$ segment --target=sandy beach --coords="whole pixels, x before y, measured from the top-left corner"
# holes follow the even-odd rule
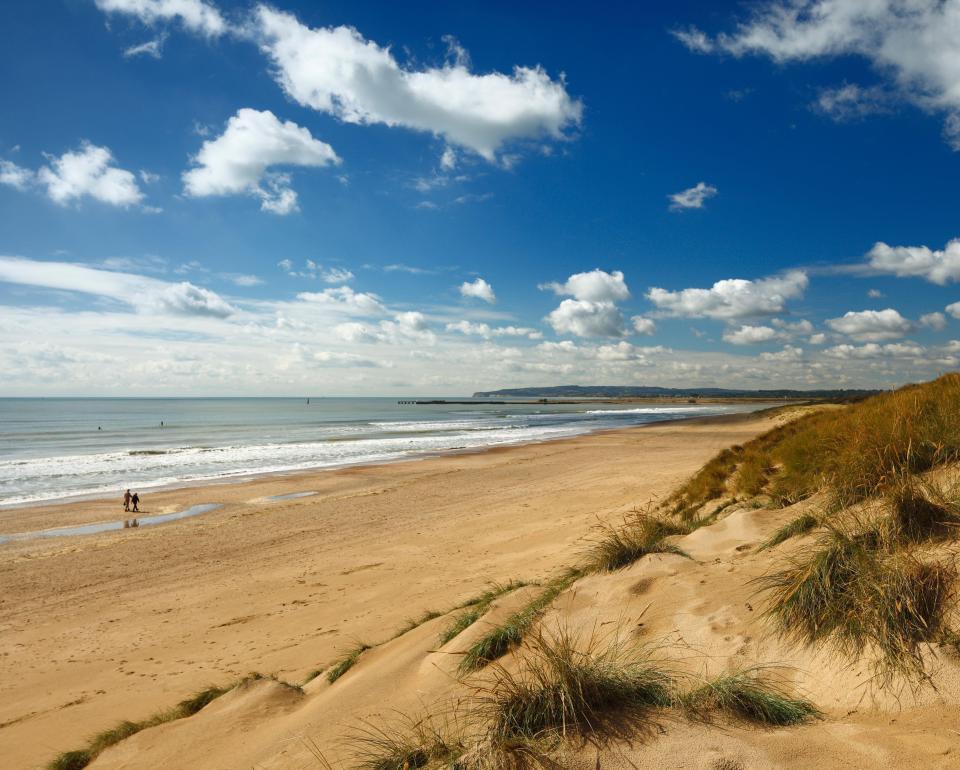
[[[169,512],[200,503],[220,502],[224,507],[195,518],[154,527],[80,537],[8,543],[0,547],[0,755],[6,768],[34,768],[122,719],[141,719],[207,685],[228,682],[253,670],[296,681],[312,669],[325,666],[357,641],[380,642],[409,619],[431,609],[444,609],[479,592],[489,581],[542,578],[563,564],[596,521],[663,495],[722,447],[745,440],[770,425],[770,418],[747,415],[664,424],[480,453],[161,492],[144,497],[143,515]],[[0,534],[123,518],[120,502],[111,500],[0,511]],[[271,502],[266,497],[315,490],[314,496]]]
[[[459,656],[482,635],[541,590],[529,585],[499,598],[485,617],[442,646],[437,640],[454,607],[497,581],[543,581],[576,562],[598,525],[668,493],[722,448],[743,442],[787,419],[783,412],[702,418],[475,453],[162,492],[145,498],[144,515],[174,511],[203,503],[219,503],[216,511],[168,524],[80,537],[8,542],[0,548],[0,766],[32,770],[124,720],[141,721],[210,685],[230,685],[253,671],[267,676],[233,689],[194,716],[144,730],[101,753],[90,766],[97,770],[233,770],[309,770],[323,767],[310,748],[320,748],[335,768],[348,767],[352,749],[344,740],[364,725],[380,725],[470,701],[476,684],[457,679]],[[813,699],[823,718],[803,727],[766,729],[737,722],[718,724],[667,717],[654,732],[609,745],[573,750],[564,757],[563,768],[673,768],[688,770],[910,767],[948,770],[960,755],[960,735],[954,729],[960,692],[960,661],[942,652],[933,659],[936,687],[914,693],[875,690],[866,670],[828,652],[786,647],[763,626],[753,581],[802,544],[802,539],[773,552],[755,549],[772,531],[817,502],[808,501],[780,510],[733,505],[715,522],[677,540],[684,554],[654,553],[617,572],[585,576],[558,597],[541,624],[583,635],[614,632],[657,646],[680,676],[696,679],[734,666],[775,666],[792,690]],[[122,506],[113,500],[5,511],[0,516],[0,534],[115,518]],[[331,685],[322,675],[297,688],[312,671],[326,668],[361,643],[373,646],[348,673]],[[440,615],[403,633],[406,624],[430,611]]]

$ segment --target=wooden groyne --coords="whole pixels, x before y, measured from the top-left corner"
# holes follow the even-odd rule
[[[512,405],[534,404],[587,403],[594,403],[597,401],[559,400],[550,401],[546,399],[528,400],[511,400],[507,401],[501,400],[473,400],[465,401],[443,400],[433,399],[435,400],[401,400],[397,401],[397,405]]]

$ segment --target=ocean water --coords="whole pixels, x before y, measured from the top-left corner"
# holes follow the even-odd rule
[[[394,398],[284,398],[126,399],[17,399],[0,399],[0,504],[4,506],[76,497],[118,495],[126,488],[145,490],[256,475],[400,460],[439,453],[567,437],[604,429],[633,426],[657,421],[753,410],[754,405],[518,404],[402,405]]]

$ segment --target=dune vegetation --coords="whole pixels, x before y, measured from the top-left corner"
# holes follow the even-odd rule
[[[892,491],[908,476],[960,459],[960,374],[950,374],[928,383],[906,386],[896,391],[883,393],[843,407],[818,409],[769,431],[743,446],[735,446],[720,453],[669,498],[670,511],[684,520],[692,517],[707,503],[732,493],[750,497],[765,492],[780,506],[798,502],[822,491],[829,496],[828,509],[836,512],[868,498]]]
[[[91,737],[87,745],[82,749],[64,752],[47,765],[48,770],[80,770],[88,765],[106,749],[143,730],[192,716],[221,696],[234,689],[250,682],[265,678],[262,674],[252,673],[228,687],[211,686],[180,702],[172,708],[157,713],[145,720],[135,722],[126,720],[122,721],[112,728],[101,732]],[[295,685],[286,685],[298,689]]]
[[[681,697],[681,704],[691,712],[706,718],[713,712],[719,712],[748,721],[773,726],[787,726],[801,724],[821,716],[819,709],[806,699],[791,697],[786,686],[771,669],[757,666],[730,672],[714,678]]]
[[[608,572],[624,568],[646,555],[654,553],[666,553],[689,557],[677,545],[666,542],[669,537],[688,534],[695,528],[691,523],[677,523],[663,519],[637,509],[619,526],[600,524],[597,528],[597,535],[583,553],[582,569],[586,572]]]
[[[779,427],[744,445],[723,451],[666,501],[669,513],[682,521],[693,522],[711,501],[764,496],[768,507],[783,507],[818,496],[817,512],[806,511],[776,531],[759,547],[774,548],[792,538],[821,531],[815,542],[792,554],[786,563],[757,581],[766,601],[765,614],[781,637],[803,645],[824,646],[851,662],[867,657],[880,685],[926,678],[925,646],[954,636],[949,617],[955,607],[957,568],[949,542],[960,537],[960,490],[953,481],[935,480],[929,474],[960,459],[960,375],[952,374],[922,385],[912,385],[840,408],[819,409]]]

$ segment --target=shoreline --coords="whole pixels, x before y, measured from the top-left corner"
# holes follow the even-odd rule
[[[144,491],[151,497],[164,496],[168,493],[224,487],[235,487],[266,480],[310,478],[317,475],[358,468],[367,468],[433,460],[438,458],[487,453],[522,447],[552,444],[612,432],[637,430],[654,426],[759,414],[772,408],[802,405],[782,400],[755,402],[756,409],[717,415],[700,415],[659,420],[628,427],[619,426],[599,428],[556,438],[536,438],[507,443],[424,452],[400,457],[290,470],[262,471],[245,471],[235,475],[192,480],[154,486],[135,485],[138,491]],[[120,500],[123,486],[117,493],[109,495],[97,492],[16,503],[0,503],[0,548],[9,543],[2,538],[45,532],[52,529],[71,527],[71,522],[36,529],[10,529],[10,514],[22,513],[36,515],[48,510],[52,513],[67,507],[84,507]],[[166,515],[176,511],[166,508],[146,515]],[[93,519],[85,519],[72,524],[92,524],[100,522]],[[743,401],[727,401],[716,405],[742,405]],[[103,523],[114,522],[116,517],[102,518]],[[36,537],[54,537],[54,535],[37,534]],[[118,515],[122,510],[118,504]]]

